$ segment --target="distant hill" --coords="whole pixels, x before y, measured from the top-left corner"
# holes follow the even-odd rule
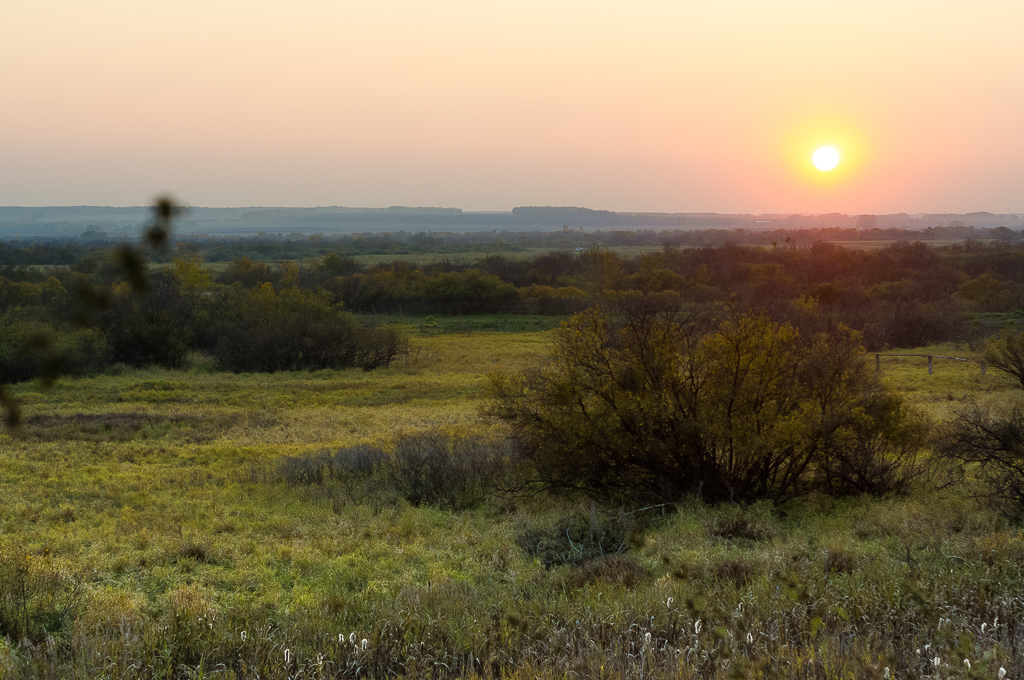
[[[347,233],[401,231],[519,231],[560,229],[625,230],[772,229],[828,228],[860,229],[883,228],[923,229],[945,227],[1007,228],[1017,230],[1024,228],[1024,216],[975,212],[964,214],[928,214],[848,215],[837,213],[818,215],[769,215],[692,213],[616,212],[579,207],[527,206],[496,212],[467,211],[457,208],[418,207],[359,208],[333,206],[308,208],[266,207],[216,208],[191,207],[178,223],[179,234],[252,235],[261,233]],[[151,213],[147,206],[125,207],[82,206],[36,207],[0,207],[0,238],[73,238],[89,231],[91,239],[117,239],[137,234],[139,227],[147,222]]]

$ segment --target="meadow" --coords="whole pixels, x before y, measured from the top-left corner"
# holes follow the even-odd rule
[[[543,493],[497,494],[462,510],[412,503],[388,486],[288,476],[289,464],[364,444],[388,450],[402,436],[444,437],[451,441],[505,434],[481,414],[489,372],[518,370],[545,357],[553,336],[524,317],[450,325],[449,319],[406,318],[412,351],[389,368],[246,374],[217,373],[198,355],[182,370],[118,368],[113,374],[15,386],[25,412],[21,431],[0,435],[0,678],[656,677],[691,678],[997,677],[1000,667],[1012,678],[1024,674],[1024,532],[936,472],[908,497],[837,499],[810,497],[777,509],[766,505],[709,507],[684,498],[676,508],[612,508]],[[977,364],[936,360],[932,376],[923,357],[882,357],[882,375],[937,423],[972,401],[999,402],[1015,398],[1012,386]],[[913,353],[974,357],[963,345],[916,348]]]

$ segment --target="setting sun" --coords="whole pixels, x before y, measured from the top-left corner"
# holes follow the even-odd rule
[[[831,171],[838,165],[840,158],[838,151],[834,148],[829,146],[825,146],[817,149],[812,156],[812,162],[817,169],[823,171]]]

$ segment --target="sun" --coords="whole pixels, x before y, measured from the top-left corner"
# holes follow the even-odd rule
[[[817,169],[823,171],[831,171],[837,166],[840,160],[840,156],[837,150],[830,146],[824,146],[817,149],[812,156],[812,162]]]

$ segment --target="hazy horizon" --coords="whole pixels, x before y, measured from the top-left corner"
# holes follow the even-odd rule
[[[752,212],[620,210],[609,210],[602,207],[557,205],[516,205],[506,209],[469,209],[458,206],[424,205],[390,205],[386,206],[326,205],[194,205],[178,203],[187,215],[189,210],[236,211],[242,210],[261,211],[345,211],[334,214],[373,212],[405,211],[411,214],[452,211],[462,214],[511,214],[518,210],[572,210],[623,215],[695,215],[749,217],[774,217],[778,218],[827,216],[831,215],[859,217],[906,215],[913,218],[942,216],[959,217],[975,215],[1004,216],[1024,219],[1024,211],[997,212],[985,210],[977,210],[962,212],[907,211],[903,210],[884,213],[805,212],[789,211],[756,213]],[[147,213],[153,208],[153,202],[124,205],[55,204],[49,205],[0,205],[0,211],[19,210],[136,210]]]
[[[6,81],[0,92],[0,206],[138,206],[165,192],[190,205],[211,207],[450,206],[469,211],[506,211],[516,206],[577,206],[621,212],[760,214],[1024,213],[1024,40],[1024,5],[1007,1],[973,3],[741,1],[704,5],[663,2],[474,3],[467,0],[348,2],[155,2],[42,0],[0,9],[6,32],[0,50]],[[840,150],[840,165],[829,173],[810,164],[812,152],[825,144]]]
[[[790,216],[814,216],[834,214],[851,216],[868,215],[906,215],[912,217],[943,215],[958,216],[987,214],[995,216],[1009,216],[1024,217],[1024,210],[1011,211],[973,210],[952,212],[948,211],[918,211],[898,210],[881,213],[868,213],[833,211],[825,212],[801,211],[752,212],[697,211],[693,210],[612,210],[601,207],[578,205],[514,205],[508,208],[488,209],[473,209],[450,205],[290,205],[199,205],[180,203],[184,209],[237,210],[321,210],[339,209],[351,211],[384,211],[395,209],[415,211],[456,210],[466,213],[493,214],[509,213],[518,208],[576,209],[625,214],[658,214],[744,216],[756,217],[765,216],[785,217]],[[153,206],[153,201],[128,204],[38,204],[34,205],[20,204],[0,204],[0,208],[11,209],[71,209],[75,208],[120,209],[137,209],[148,210]]]

